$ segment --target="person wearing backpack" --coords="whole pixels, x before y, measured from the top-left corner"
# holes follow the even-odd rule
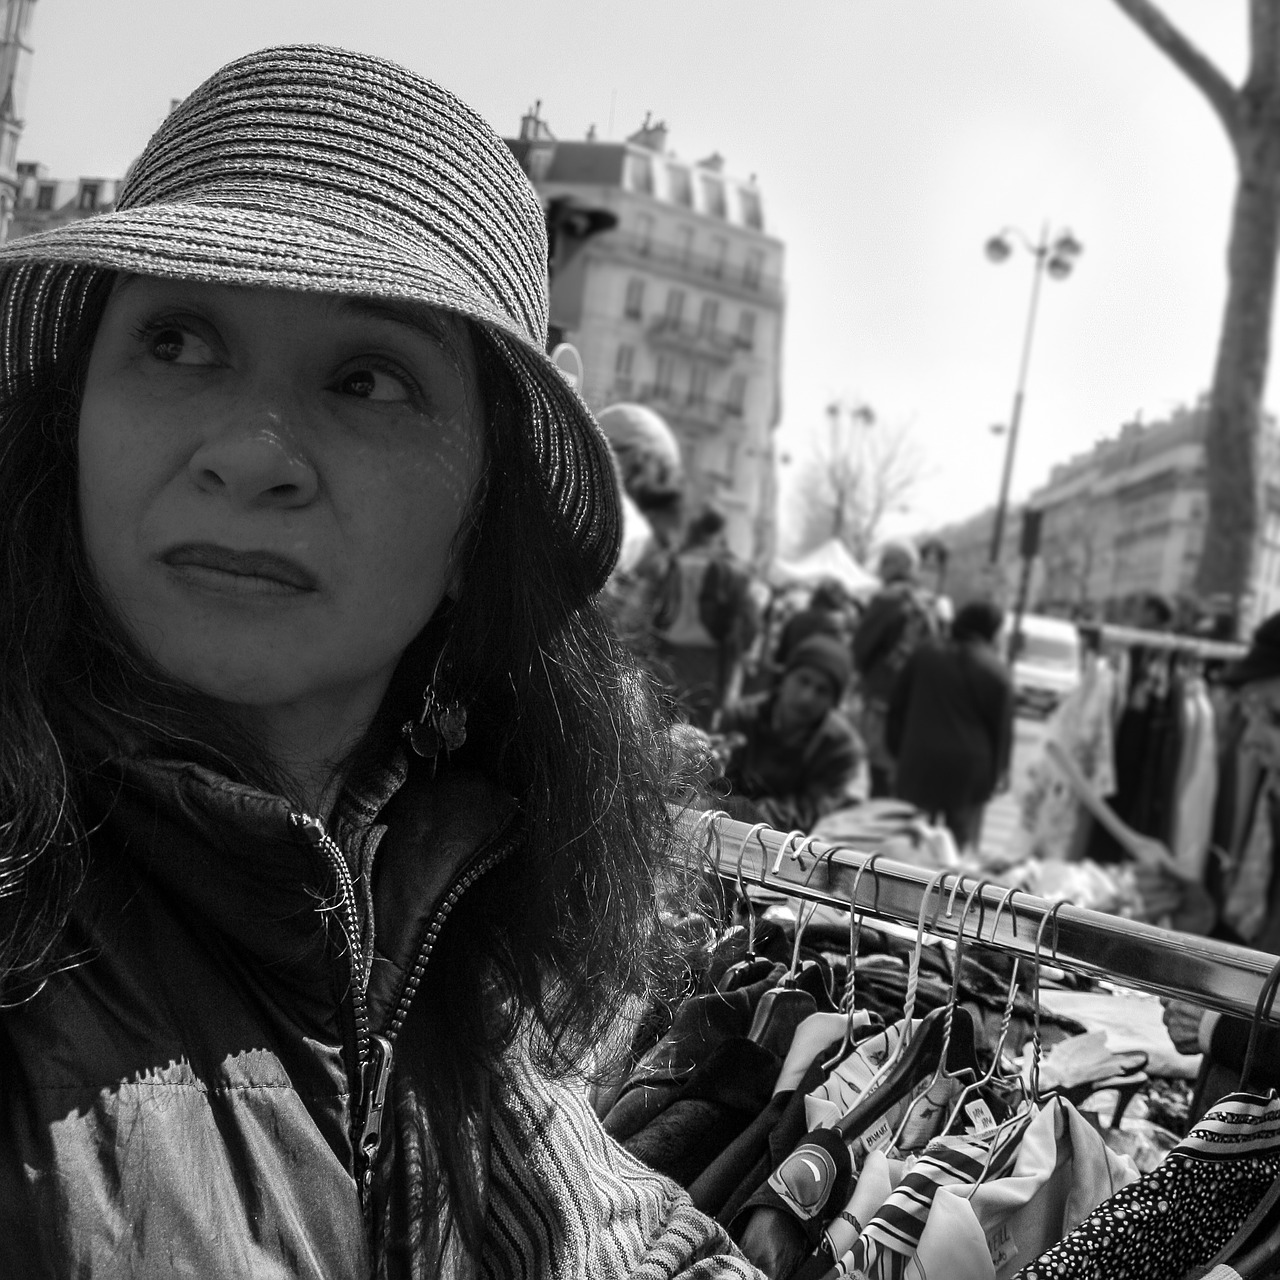
[[[759,609],[754,599],[751,573],[730,551],[724,541],[725,516],[715,508],[708,506],[689,523],[682,549],[670,558],[657,586],[653,623],[660,674],[688,722],[704,730],[712,728],[718,712],[736,693],[741,681],[742,659],[759,632]]]
[[[892,795],[894,763],[884,735],[889,701],[895,682],[913,652],[924,642],[937,638],[941,630],[931,598],[918,583],[919,555],[911,542],[887,542],[882,551],[878,570],[883,586],[869,602],[853,640],[853,660],[858,675],[861,706],[860,729],[867,749],[872,798]]]

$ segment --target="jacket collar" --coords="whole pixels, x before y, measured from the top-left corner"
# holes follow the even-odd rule
[[[477,771],[444,771],[432,780],[425,769],[408,767],[381,808],[369,792],[353,799],[331,826],[343,838],[363,924],[360,940],[341,936],[341,912],[333,910],[343,889],[331,861],[305,837],[288,802],[187,762],[119,757],[96,774],[91,787],[91,811],[104,815],[97,830],[112,858],[121,854],[149,884],[182,906],[184,913],[220,931],[290,986],[315,996],[317,965],[328,964],[334,947],[348,955],[365,953],[372,1027],[378,1029],[419,958],[425,936],[478,866],[487,866],[514,841],[516,803]],[[364,847],[365,857],[353,856],[352,841]]]

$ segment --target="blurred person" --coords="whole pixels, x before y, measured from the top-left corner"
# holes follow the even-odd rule
[[[883,547],[879,562],[880,590],[871,598],[858,624],[853,643],[853,660],[859,678],[860,726],[868,757],[872,797],[884,797],[892,794],[893,761],[884,734],[889,701],[896,679],[915,649],[940,634],[930,595],[918,583],[919,557],[911,542],[893,541]]]
[[[838,709],[853,673],[847,645],[834,636],[815,635],[801,642],[791,653],[775,688],[727,706],[718,726],[726,744],[726,777],[732,789],[725,808],[744,821],[766,821],[780,830],[810,830],[821,817],[856,800],[855,787],[864,753],[855,729]]]
[[[616,461],[621,488],[622,516],[622,542],[617,562],[600,597],[601,603],[614,629],[633,656],[651,672],[656,672],[653,620],[661,585],[678,541],[683,505],[684,473],[679,443],[664,418],[646,406],[619,402],[602,410],[597,419]]]
[[[894,795],[924,811],[931,819],[943,821],[961,849],[974,846],[979,838],[983,808],[997,791],[1007,785],[1013,741],[1015,696],[1011,676],[995,645],[1005,617],[999,606],[987,601],[974,601],[959,608],[952,625],[950,638],[921,644],[908,658],[891,692],[886,722],[886,742],[894,761]]]
[[[690,523],[680,550],[670,558],[656,585],[652,622],[655,666],[688,722],[703,730],[712,728],[721,708],[739,693],[743,661],[760,629],[760,613],[751,573],[732,553],[724,540],[725,516],[716,508],[707,506]]]
[[[805,606],[790,616],[783,625],[777,644],[775,660],[780,667],[785,666],[789,654],[799,643],[813,635],[824,633],[849,642],[852,634],[852,602],[842,585],[836,579],[827,579],[818,583]]]
[[[1135,625],[1137,629],[1155,632],[1165,632],[1172,628],[1175,617],[1175,609],[1173,603],[1165,596],[1156,592],[1148,592],[1143,594],[1138,603]]]
[[[618,1013],[686,972],[659,903],[678,893],[667,727],[650,689],[609,633],[596,601],[621,542],[615,464],[593,418],[547,356],[547,231],[540,201],[504,143],[476,112],[431,81],[379,57],[306,44],[252,53],[220,69],[173,108],[130,170],[115,208],[0,246],[3,571],[0,575],[0,811],[0,1276],[291,1277],[295,1280],[486,1276],[758,1276],[689,1198],[605,1137],[580,1082],[624,1031]]]
[[[1244,722],[1240,750],[1252,757],[1263,772],[1255,804],[1249,817],[1241,861],[1260,853],[1270,870],[1263,891],[1266,903],[1257,932],[1242,938],[1221,918],[1204,887],[1165,873],[1144,870],[1141,881],[1150,917],[1161,911],[1174,915],[1175,926],[1280,955],[1280,802],[1280,612],[1266,618],[1255,630],[1247,654],[1223,673],[1222,684],[1236,691]],[[1251,1026],[1251,1020],[1210,1011],[1188,1002],[1167,998],[1164,1017],[1175,1045],[1184,1053],[1204,1053],[1205,1059],[1196,1088],[1193,1111],[1199,1114],[1221,1096],[1241,1086],[1240,1078]],[[1251,1087],[1280,1089],[1280,1027],[1267,1023],[1260,1032],[1258,1060],[1263,1070]]]

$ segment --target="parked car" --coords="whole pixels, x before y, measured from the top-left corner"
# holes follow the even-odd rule
[[[1081,645],[1077,626],[1067,620],[1035,614],[1024,614],[1011,649],[1013,679],[1018,714],[1043,720],[1053,712],[1065,694],[1077,684],[1081,676]]]

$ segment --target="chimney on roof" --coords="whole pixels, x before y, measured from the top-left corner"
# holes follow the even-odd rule
[[[534,105],[521,119],[519,137],[520,141],[554,141],[554,137],[546,121],[540,117],[541,100],[537,100]]]
[[[641,128],[627,138],[629,142],[660,154],[665,152],[668,133],[668,128],[665,121],[652,122],[652,112],[646,112],[645,119]]]

